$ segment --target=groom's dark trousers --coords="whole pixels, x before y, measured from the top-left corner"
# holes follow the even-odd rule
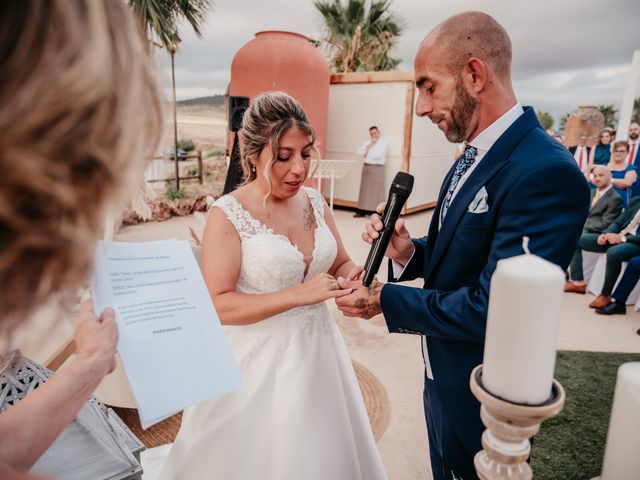
[[[488,303],[491,277],[499,260],[522,254],[523,235],[530,238],[529,250],[566,270],[574,252],[588,213],[590,193],[584,177],[566,148],[546,134],[539,124],[532,108],[527,107],[524,112],[495,142],[471,173],[454,198],[440,227],[439,222],[441,206],[453,172],[453,167],[445,177],[427,236],[412,240],[417,250],[399,278],[389,278],[394,283],[423,277],[425,286],[419,288],[387,283],[381,291],[381,305],[389,332],[423,334],[426,371],[431,380],[425,381],[425,409],[434,479],[476,478],[473,468],[473,457],[480,448],[481,433],[484,429],[479,416],[480,405],[469,389],[469,377],[473,368],[482,363]],[[488,207],[474,212],[475,198],[481,194]]]

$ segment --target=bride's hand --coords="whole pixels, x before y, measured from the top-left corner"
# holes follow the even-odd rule
[[[342,289],[335,277],[325,273],[321,273],[309,279],[299,286],[295,287],[295,300],[298,305],[310,305],[319,303],[331,298],[335,298],[346,295],[352,292],[352,288]]]

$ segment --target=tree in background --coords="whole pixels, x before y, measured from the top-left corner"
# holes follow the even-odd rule
[[[129,5],[138,16],[146,31],[150,41],[169,50],[175,47],[179,39],[178,21],[184,19],[191,26],[198,37],[202,37],[202,27],[212,6],[212,0],[128,0]]]
[[[559,119],[559,130],[563,132],[565,131],[566,124],[570,115],[570,113],[564,113]]]
[[[640,97],[636,98],[635,97],[633,108],[631,122],[633,122],[640,123]]]
[[[536,115],[537,115],[538,120],[541,125],[545,130],[550,128],[552,127],[554,123],[554,119],[551,114],[547,112],[537,111]]]
[[[372,71],[380,71],[393,70],[401,61],[390,56],[388,52],[395,44],[398,36],[402,33],[403,27],[399,21],[399,17],[390,11],[392,0],[371,0],[369,8],[366,8],[366,0],[348,0],[345,6],[341,0],[314,0],[314,5],[323,17],[325,33],[320,43],[327,51],[332,69],[337,72]]]
[[[608,104],[606,105],[602,104],[597,107],[599,111],[603,114],[604,118],[604,127],[615,128],[617,119],[617,115],[618,111],[615,108],[613,104]]]
[[[175,189],[180,192],[180,179],[178,161],[177,113],[174,58],[180,42],[178,24],[180,20],[185,20],[192,28],[198,37],[202,37],[202,27],[209,11],[212,7],[212,0],[128,0],[129,5],[138,17],[144,29],[151,44],[164,48],[171,55],[171,62],[173,101],[174,145],[175,177]]]

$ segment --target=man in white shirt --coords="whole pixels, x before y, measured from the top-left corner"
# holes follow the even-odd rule
[[[387,141],[380,136],[380,132],[377,126],[372,126],[369,130],[370,138],[363,143],[356,153],[364,157],[364,162],[360,186],[360,190],[358,204],[358,209],[354,217],[364,217],[366,213],[374,212],[379,203],[383,202],[386,194],[385,187],[385,181],[384,166],[389,147]]]
[[[638,155],[640,131],[640,125],[635,122],[630,124],[628,132],[629,154],[627,158],[627,164],[630,165],[640,166],[640,155]]]
[[[586,174],[588,167],[589,156],[591,149],[590,147],[586,145],[588,138],[587,134],[582,133],[578,140],[578,145],[574,146],[568,148],[573,155],[576,162],[581,171]]]

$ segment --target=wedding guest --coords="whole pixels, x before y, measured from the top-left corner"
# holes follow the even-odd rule
[[[0,2],[0,131],[4,137],[0,147],[0,334],[3,345],[11,344],[14,329],[44,304],[67,303],[87,280],[96,242],[104,224],[105,210],[127,198],[139,181],[147,158],[159,138],[161,115],[160,100],[143,36],[127,5],[120,0],[25,0]],[[75,332],[76,352],[57,374],[0,415],[0,479],[38,478],[26,473],[75,416],[104,376],[113,369],[117,330],[112,309],[107,309],[96,317],[90,300],[81,304]]]
[[[630,294],[637,284],[640,278],[640,255],[630,259],[624,272],[616,288],[612,294],[611,301],[605,306],[595,310],[597,314],[605,315],[626,314],[626,303]]]
[[[613,152],[609,162],[608,167],[612,174],[612,183],[614,188],[623,200],[623,206],[626,208],[631,198],[633,190],[637,181],[637,171],[635,166],[626,163],[629,151],[629,147],[627,141],[618,141],[613,144]]]
[[[593,175],[593,183],[596,188],[591,191],[590,208],[589,213],[582,232],[600,233],[605,229],[616,219],[623,209],[623,202],[621,197],[613,187],[612,182],[612,175],[608,168],[599,165],[594,168]]]
[[[565,286],[565,292],[585,293],[584,279],[582,265],[582,251],[589,251],[602,253],[606,252],[606,265],[604,281],[601,292],[589,305],[590,308],[603,308],[610,302],[613,288],[621,270],[622,262],[627,261],[636,256],[640,255],[640,236],[638,230],[640,223],[640,197],[634,197],[630,202],[628,207],[622,212],[614,222],[601,233],[583,233],[579,239],[578,246],[571,261],[570,280]],[[583,288],[577,288],[580,284]]]
[[[605,129],[600,133],[598,145],[591,149],[589,160],[589,171],[591,171],[595,165],[607,165],[609,162],[611,154],[611,144],[613,137],[610,131]]]
[[[347,275],[354,267],[343,245],[330,210],[319,192],[303,185],[308,178],[312,155],[317,157],[315,133],[300,105],[291,97],[278,91],[257,96],[245,113],[240,134],[245,185],[217,200],[210,212],[205,229],[202,248],[202,266],[204,277],[235,357],[243,373],[245,385],[242,389],[186,409],[180,430],[161,474],[161,479],[237,479],[374,480],[386,479],[348,351],[324,301],[350,293],[350,289],[341,289],[336,277]]]
[[[579,136],[577,145],[568,148],[570,152],[574,157],[578,166],[583,173],[587,173],[588,169],[589,158],[591,150],[591,147],[587,146],[588,136],[584,133]]]

